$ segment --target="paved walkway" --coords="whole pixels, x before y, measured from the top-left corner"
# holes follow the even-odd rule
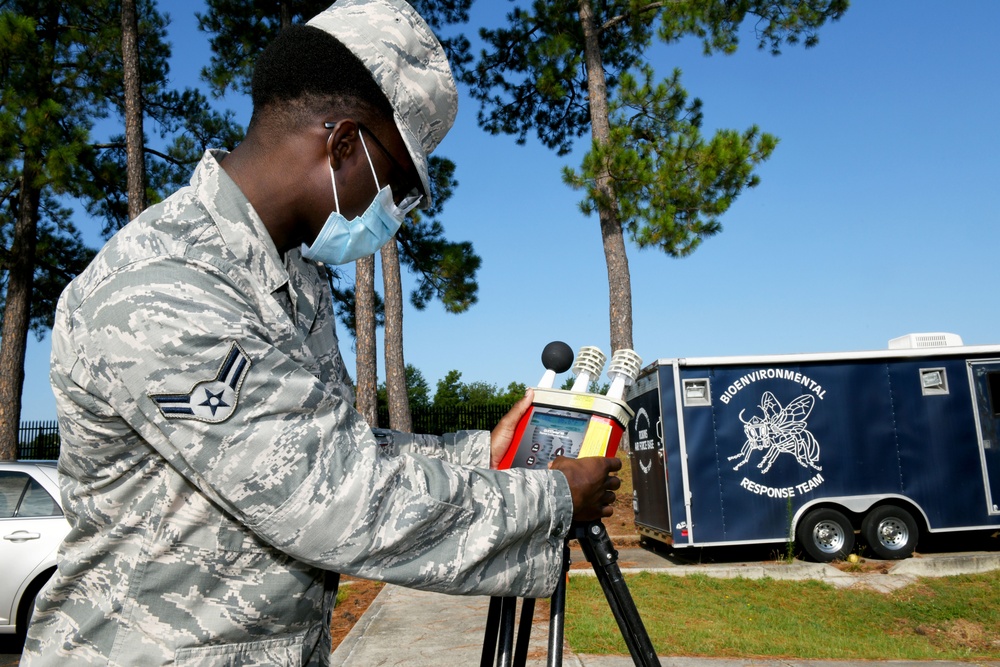
[[[333,654],[333,667],[463,667],[479,664],[488,609],[488,598],[449,596],[387,585]],[[886,573],[862,574],[845,573],[829,565],[799,562],[788,564],[739,563],[733,564],[681,564],[640,548],[619,549],[619,564],[624,573],[654,571],[681,576],[692,574],[729,578],[818,579],[839,587],[863,586],[884,592],[906,585],[921,576],[943,576],[1000,569],[1000,554],[988,553],[948,554],[904,560],[886,567]],[[837,661],[716,659],[661,656],[662,667],[842,667],[860,663]],[[567,667],[628,667],[634,664],[629,656],[576,655],[567,650],[562,663]],[[527,664],[536,667],[546,664],[547,623],[536,612]],[[903,667],[990,665],[1000,667],[1000,663],[888,661],[881,664]],[[588,568],[572,571],[572,576],[592,576],[593,570]],[[577,551],[572,558],[573,563],[585,562]]]

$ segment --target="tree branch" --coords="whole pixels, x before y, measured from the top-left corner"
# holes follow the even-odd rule
[[[143,152],[154,155],[168,162],[177,166],[184,166],[196,163],[198,160],[179,160],[169,155],[148,147],[143,147]],[[114,143],[93,144],[92,147],[99,150],[110,149],[124,149],[126,144],[119,142],[112,142]]]
[[[625,14],[620,14],[609,19],[599,27],[599,32],[604,32],[626,20],[629,16]],[[637,10],[636,14],[642,14],[660,9],[672,3],[671,0],[665,0],[667,1],[653,2]]]
[[[18,177],[11,180],[10,187],[5,190],[0,196],[0,201],[5,201],[17,190],[20,185],[21,177]]]

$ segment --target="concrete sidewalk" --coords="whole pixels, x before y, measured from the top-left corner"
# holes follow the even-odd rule
[[[331,663],[336,667],[464,667],[480,663],[489,599],[484,597],[461,597],[422,592],[394,586],[386,586],[333,654]],[[947,554],[916,558],[886,564],[886,573],[864,574],[845,573],[829,565],[800,562],[790,563],[681,564],[640,548],[619,548],[619,565],[624,573],[653,571],[680,576],[692,574],[729,578],[817,579],[842,588],[855,586],[887,591],[904,586],[921,576],[943,576],[1000,569],[1000,554],[986,553]],[[839,661],[724,659],[662,656],[662,667],[843,667],[860,663]],[[603,656],[577,655],[567,650],[562,663],[567,667],[628,667],[634,663],[629,656]],[[546,665],[548,624],[536,611],[527,664],[536,667]],[[934,662],[891,661],[878,664],[906,667],[989,665],[1000,667],[1000,662]],[[593,576],[593,570],[585,564],[585,569],[573,569],[570,576]],[[574,551],[572,563],[585,563],[580,553]]]

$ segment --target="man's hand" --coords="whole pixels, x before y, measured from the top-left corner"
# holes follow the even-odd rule
[[[517,402],[498,423],[491,433],[491,467],[495,470],[511,445],[515,430],[520,419],[529,408],[533,399],[533,390],[529,388],[523,398]]]
[[[590,457],[575,459],[564,457],[558,457],[549,464],[550,469],[558,470],[565,475],[571,490],[575,521],[590,521],[610,517],[613,512],[612,505],[617,497],[614,491],[620,488],[621,482],[619,478],[610,474],[621,469],[622,463],[618,458],[598,457]]]

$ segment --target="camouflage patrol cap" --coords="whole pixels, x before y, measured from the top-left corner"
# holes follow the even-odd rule
[[[452,126],[457,112],[458,95],[448,60],[442,46],[425,22],[405,0],[340,0],[310,20],[306,24],[322,29],[336,38],[357,56],[367,67],[394,109],[394,120],[419,176],[425,195],[421,205],[426,208],[430,203],[430,193],[427,157],[441,141]]]

